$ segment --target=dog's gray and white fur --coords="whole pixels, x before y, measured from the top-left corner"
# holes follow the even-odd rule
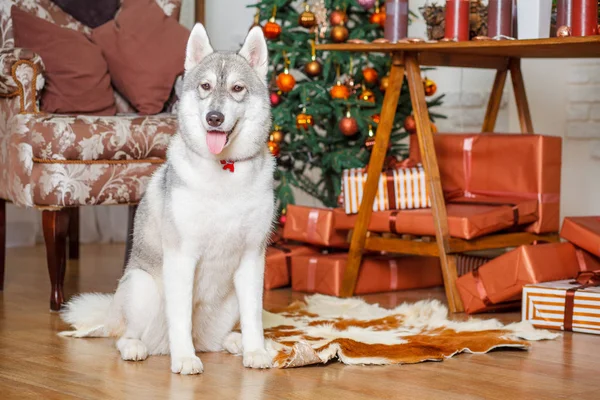
[[[262,296],[265,250],[272,226],[274,208],[273,183],[274,159],[266,147],[271,121],[267,85],[267,46],[260,28],[251,29],[239,53],[214,53],[204,27],[198,23],[192,31],[187,45],[183,89],[179,106],[179,131],[170,142],[166,162],[152,177],[136,213],[131,257],[114,295],[82,294],[68,303],[62,317],[77,330],[61,333],[73,337],[118,336],[117,347],[124,360],[145,360],[148,355],[171,354],[171,371],[183,374],[200,374],[204,367],[195,352],[226,350],[243,354],[243,364],[248,367],[266,368],[271,366],[271,358],[265,349],[262,322]],[[227,135],[226,144],[215,151],[209,145],[209,132],[216,133]],[[220,160],[237,160],[234,173],[223,169]],[[220,112],[221,120],[210,124],[210,112]],[[231,332],[239,320],[242,334]]]

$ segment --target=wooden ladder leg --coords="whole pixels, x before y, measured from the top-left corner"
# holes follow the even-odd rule
[[[494,131],[501,103],[504,88],[508,72],[507,68],[503,69],[498,69],[496,73],[494,81],[488,102],[483,124],[482,128],[482,132],[492,132]]]
[[[372,212],[373,204],[377,191],[380,175],[388,149],[388,145],[404,77],[404,67],[401,53],[395,53],[392,57],[392,64],[390,72],[389,85],[385,93],[381,114],[380,122],[377,129],[375,140],[368,166],[368,175],[356,223],[353,230],[347,265],[344,274],[341,291],[341,297],[349,297],[353,295],[365,245],[367,232]]]
[[[133,244],[134,222],[137,209],[137,205],[130,205],[128,208],[128,216],[127,235],[126,242],[125,257],[123,269],[126,268],[129,261],[130,256]]]
[[[0,199],[0,291],[3,291],[4,287],[5,273],[5,262],[6,240],[6,202],[4,199]]]
[[[64,301],[63,286],[66,267],[66,242],[68,233],[69,219],[69,213],[68,209],[63,209],[59,210],[44,210],[42,214],[43,231],[46,245],[46,249],[48,268],[51,284],[51,292],[50,307],[52,311],[59,311]]]
[[[68,208],[69,213],[68,244],[68,255],[69,259],[74,260],[79,259],[79,252],[80,248],[79,237],[80,236],[79,231],[80,210],[79,207]]]
[[[456,285],[457,273],[455,257],[448,254],[450,250],[449,231],[445,203],[436,155],[430,120],[423,87],[420,67],[417,60],[417,55],[413,53],[406,53],[405,58],[405,63],[412,104],[423,163],[429,188],[436,234],[436,240],[443,273],[445,289],[450,312],[460,312],[464,310]]]
[[[511,58],[509,62],[509,71],[510,69],[512,83],[515,96],[516,105],[521,129],[521,132],[525,134],[533,134],[534,131],[529,107],[521,68],[521,60],[517,58]]]

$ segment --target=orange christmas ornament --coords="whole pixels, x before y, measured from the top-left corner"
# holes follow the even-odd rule
[[[276,7],[274,5],[272,15],[268,22],[267,22],[263,28],[263,32],[266,38],[272,40],[276,40],[281,33],[282,29],[279,24],[275,22],[276,12]]]
[[[308,130],[309,126],[315,125],[314,124],[313,116],[309,114],[306,114],[304,110],[303,113],[297,115],[296,120],[296,124],[298,129],[301,129]]]
[[[280,73],[277,77],[276,83],[279,89],[283,92],[290,92],[294,87],[296,82],[294,77],[290,74],[289,73],[287,69],[285,69],[283,73]]]
[[[371,24],[377,24],[381,26],[379,27],[384,27],[386,18],[385,11],[382,11],[379,6],[376,6],[374,13],[370,16],[369,20]]]
[[[379,124],[380,120],[380,114],[375,114],[370,118],[377,124]]]
[[[364,69],[363,69],[362,73],[365,80],[365,82],[370,83],[368,84],[373,84],[377,81],[378,77],[378,73],[377,72],[374,68],[369,67]]]
[[[274,141],[268,141],[267,145],[269,150],[273,156],[274,155],[276,158],[280,153],[280,148],[279,144]]]
[[[427,96],[431,96],[435,94],[437,90],[437,86],[435,82],[427,78],[426,77],[423,81],[424,89],[426,97]]]
[[[432,133],[437,133],[438,131],[438,130],[437,126],[433,123],[431,123],[431,129]]]
[[[343,85],[342,83],[338,81],[330,90],[330,94],[333,99],[348,99],[350,95],[350,91],[347,86]]]

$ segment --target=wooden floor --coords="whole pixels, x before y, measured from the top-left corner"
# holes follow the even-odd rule
[[[6,289],[0,296],[0,399],[213,399],[404,399],[600,399],[600,336],[581,334],[566,334],[556,341],[535,343],[530,351],[499,351],[484,355],[463,354],[441,363],[432,362],[414,365],[377,367],[345,366],[336,362],[323,366],[283,370],[277,369],[263,371],[243,369],[240,358],[222,353],[201,355],[206,370],[202,376],[181,376],[170,373],[168,357],[154,357],[139,363],[121,361],[111,339],[69,339],[58,337],[56,333],[67,328],[56,315],[48,311],[49,284],[43,247],[8,249]],[[124,247],[119,245],[82,245],[82,260],[69,265],[66,279],[67,295],[82,291],[113,291],[120,274]],[[430,297],[443,298],[442,289],[367,296],[368,300],[390,308],[400,302]],[[284,305],[304,295],[285,289],[266,293],[266,308]],[[519,320],[517,313],[495,315],[506,322]]]

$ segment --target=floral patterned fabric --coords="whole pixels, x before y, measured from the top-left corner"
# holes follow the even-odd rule
[[[176,130],[176,119],[173,115],[103,117],[21,114],[13,116],[7,128],[8,138],[2,137],[2,164],[8,164],[8,170],[2,170],[3,174],[0,191],[17,205],[28,206],[66,206],[129,203],[139,201],[150,176],[159,165],[160,160],[164,158],[169,139]],[[126,160],[117,164],[102,163],[103,160]],[[74,161],[101,161],[93,164],[68,163]],[[147,160],[147,162],[136,162],[131,160]]]
[[[18,48],[10,48],[6,49],[0,49],[0,96],[5,95],[11,95],[20,90],[12,75],[12,68],[17,61],[24,60],[28,61],[35,65],[37,76],[36,88],[39,92],[44,85],[43,74],[45,68],[40,56],[30,50]],[[33,77],[34,72],[30,65],[22,64],[17,69],[16,74],[19,80],[25,86],[29,86]]]
[[[25,141],[31,145],[32,157],[47,160],[137,160],[149,158],[165,158],[167,146],[170,138],[176,131],[176,117],[168,113],[149,116],[123,116],[107,117],[85,116],[47,115],[25,115],[18,117],[18,132],[26,136]]]

